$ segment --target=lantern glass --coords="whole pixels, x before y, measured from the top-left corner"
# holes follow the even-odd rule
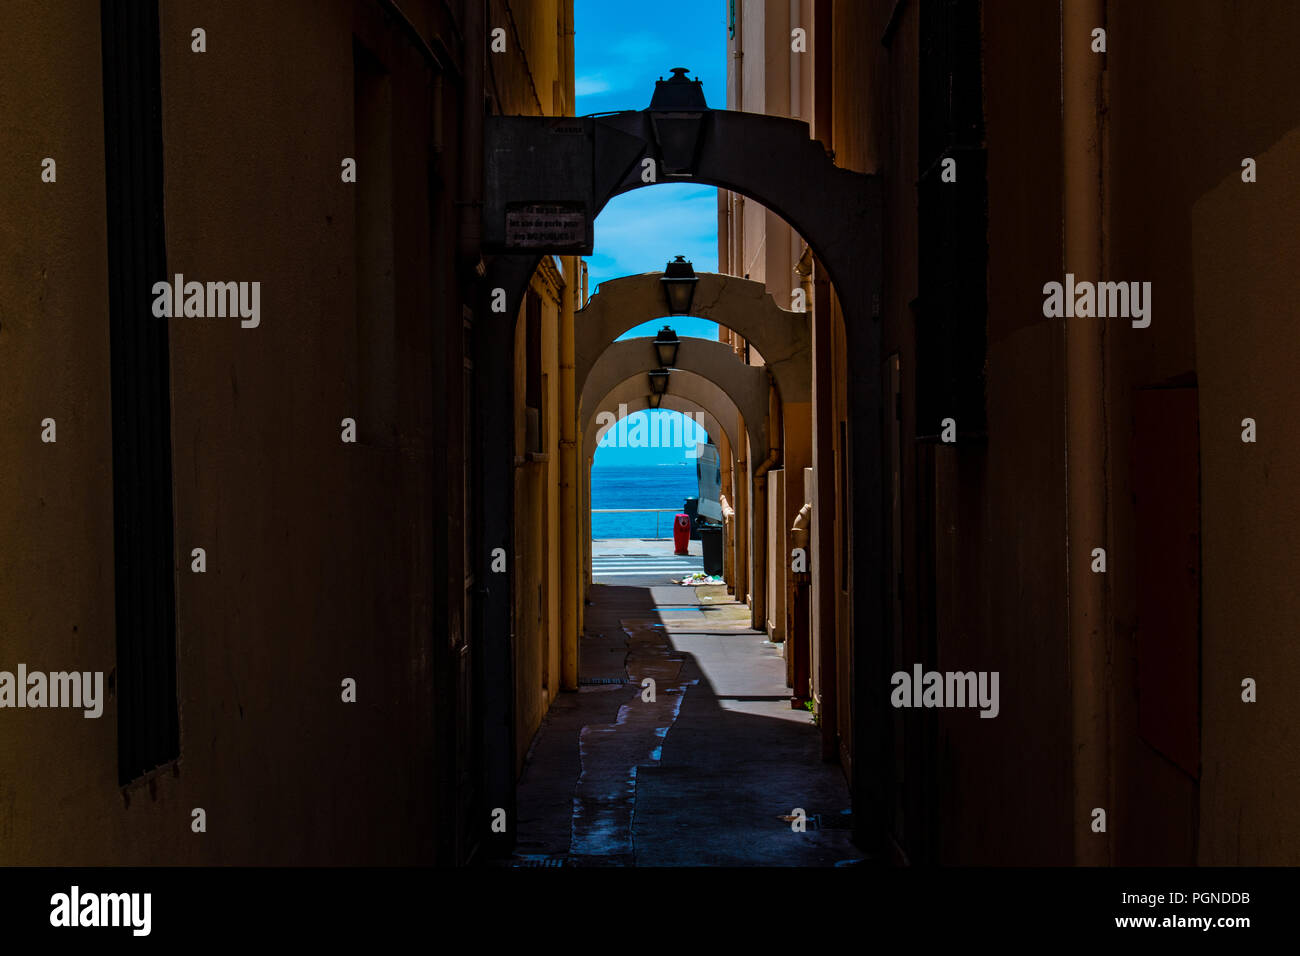
[[[661,395],[666,392],[668,384],[669,372],[665,369],[660,369],[649,372],[649,381],[652,394]]]
[[[691,262],[680,255],[666,265],[665,272],[661,279],[670,315],[686,315],[690,313],[695,287],[698,281]]]
[[[693,177],[698,155],[702,113],[652,113],[651,118],[656,139],[660,149],[661,161],[661,170],[664,175],[678,177]]]
[[[671,79],[657,81],[649,109],[652,131],[660,152],[661,170],[665,175],[692,177],[698,157],[702,121],[708,109],[700,79],[691,80],[687,78],[688,68],[673,68]]]
[[[675,367],[678,348],[680,343],[674,330],[665,325],[654,340],[654,346],[660,367],[667,368]]]

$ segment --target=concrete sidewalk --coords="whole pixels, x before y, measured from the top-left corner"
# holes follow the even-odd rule
[[[581,650],[580,691],[557,698],[534,740],[519,786],[517,865],[829,866],[863,857],[849,842],[848,794],[840,768],[820,761],[819,736],[807,711],[791,709],[780,648],[748,628],[749,611],[719,588],[594,586]],[[788,819],[798,807],[810,818],[805,832],[794,832]],[[643,701],[643,679],[654,680],[655,701]]]
[[[591,540],[591,552],[593,557],[637,555],[666,556],[674,554],[674,542],[672,538],[608,538]],[[689,540],[688,545],[689,554],[697,557],[702,555],[702,543],[698,540]]]
[[[703,571],[702,545],[701,541],[689,541],[687,555],[676,555],[672,539],[597,539],[592,541],[592,581],[599,584],[648,588],[676,583],[689,576]]]

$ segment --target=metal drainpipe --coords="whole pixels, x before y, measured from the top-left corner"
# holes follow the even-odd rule
[[[592,530],[590,468],[592,463],[591,459],[580,461],[580,475],[582,494],[582,528],[580,545],[582,549],[580,612],[580,634],[585,634],[585,608],[590,605],[590,590],[592,583],[591,569],[592,565]],[[578,440],[582,441],[581,431]]]
[[[729,502],[726,495],[721,494],[719,504],[723,519],[724,567],[723,576],[729,592],[734,593],[734,546],[731,542],[731,536],[734,526],[734,511]]]
[[[481,40],[486,34],[486,0],[469,0],[464,4],[463,35],[471,39],[463,45],[465,97],[461,138],[461,166],[459,207],[459,254],[462,266],[471,268],[481,274],[481,214],[483,190],[483,133],[485,106],[484,73],[486,66],[486,43]]]
[[[1091,572],[1092,548],[1106,547],[1107,501],[1104,335],[1103,320],[1066,318],[1065,329],[1068,626],[1073,736],[1073,790],[1070,822],[1075,864],[1104,865],[1111,863],[1110,835],[1092,831],[1093,808],[1114,809],[1110,798],[1108,640],[1106,574]],[[1065,270],[1082,280],[1095,281],[1102,279],[1102,149],[1104,129],[1103,54],[1092,53],[1092,29],[1105,26],[1104,0],[1061,0],[1062,40],[1063,254]]]
[[[766,631],[768,553],[767,516],[768,511],[766,474],[779,460],[780,448],[774,436],[780,433],[781,422],[779,404],[776,399],[774,389],[769,383],[769,418],[768,441],[769,447],[767,455],[754,469],[753,490],[750,512],[754,531],[752,543],[754,558],[754,569],[751,591],[753,598],[751,609],[751,625],[754,630]]]
[[[743,415],[738,413],[736,417],[738,426],[736,432],[741,453],[736,457],[734,487],[736,499],[733,504],[736,514],[736,542],[737,553],[735,570],[736,578],[736,596],[738,601],[749,604],[750,600],[750,544],[749,537],[750,523],[751,474],[749,466],[749,456],[754,450],[750,448],[745,428]]]
[[[794,51],[792,42],[788,57],[789,82],[788,86],[789,106],[788,116],[795,119],[801,119],[802,94],[801,73],[802,61],[806,54]],[[792,33],[795,28],[802,26],[801,0],[789,0],[789,21],[787,33]]]
[[[578,295],[576,258],[567,257],[566,284],[560,317],[559,356],[561,403],[561,540],[561,689],[568,691],[577,691],[579,676],[579,573],[578,528],[579,522],[577,480],[578,455],[577,418],[575,383],[575,308]]]

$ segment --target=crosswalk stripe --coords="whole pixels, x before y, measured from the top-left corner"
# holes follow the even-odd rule
[[[632,563],[643,564],[673,564],[698,563],[703,559],[699,556],[684,556],[676,558],[663,558],[645,559],[634,556],[622,556],[603,558],[595,558],[593,563],[600,564]]]
[[[637,571],[599,571],[593,572],[593,576],[605,577],[616,576],[635,576],[639,577],[654,576],[660,572],[645,570]],[[684,571],[691,571],[699,569],[681,569]]]
[[[633,568],[599,569],[593,570],[593,576],[614,575],[635,575],[639,574],[650,575],[662,574],[679,575],[696,572],[703,569],[699,567],[673,569],[663,568]]]
[[[695,556],[685,557],[674,559],[640,559],[635,556],[613,558],[595,559],[593,563],[598,564],[619,564],[634,563],[643,565],[662,564],[677,564],[698,563],[703,559]]]
[[[612,573],[616,572],[673,573],[680,571],[693,571],[702,569],[702,565],[689,565],[691,566],[669,567],[619,566],[609,567],[599,567],[593,568],[593,574]]]
[[[595,555],[593,560],[618,560],[626,558],[635,558],[647,560],[668,560],[699,559],[702,555],[694,554],[677,555],[673,554],[660,554],[656,555],[635,553],[624,553]]]

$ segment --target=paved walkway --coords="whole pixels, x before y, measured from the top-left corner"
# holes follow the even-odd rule
[[[722,587],[596,585],[581,647],[580,692],[562,695],[553,705],[532,745],[518,791],[518,865],[767,865],[826,866],[862,858],[849,841],[848,795],[840,767],[821,763],[818,733],[807,711],[791,709],[780,648],[748,628],[748,609],[732,600]],[[811,819],[805,832],[794,832],[788,819],[798,807]],[[654,680],[654,701],[643,700],[643,680]]]
[[[592,565],[593,581],[606,584],[651,586],[673,583],[692,573],[703,571],[701,541],[688,541],[688,555],[676,555],[672,539],[599,539],[592,542]]]

